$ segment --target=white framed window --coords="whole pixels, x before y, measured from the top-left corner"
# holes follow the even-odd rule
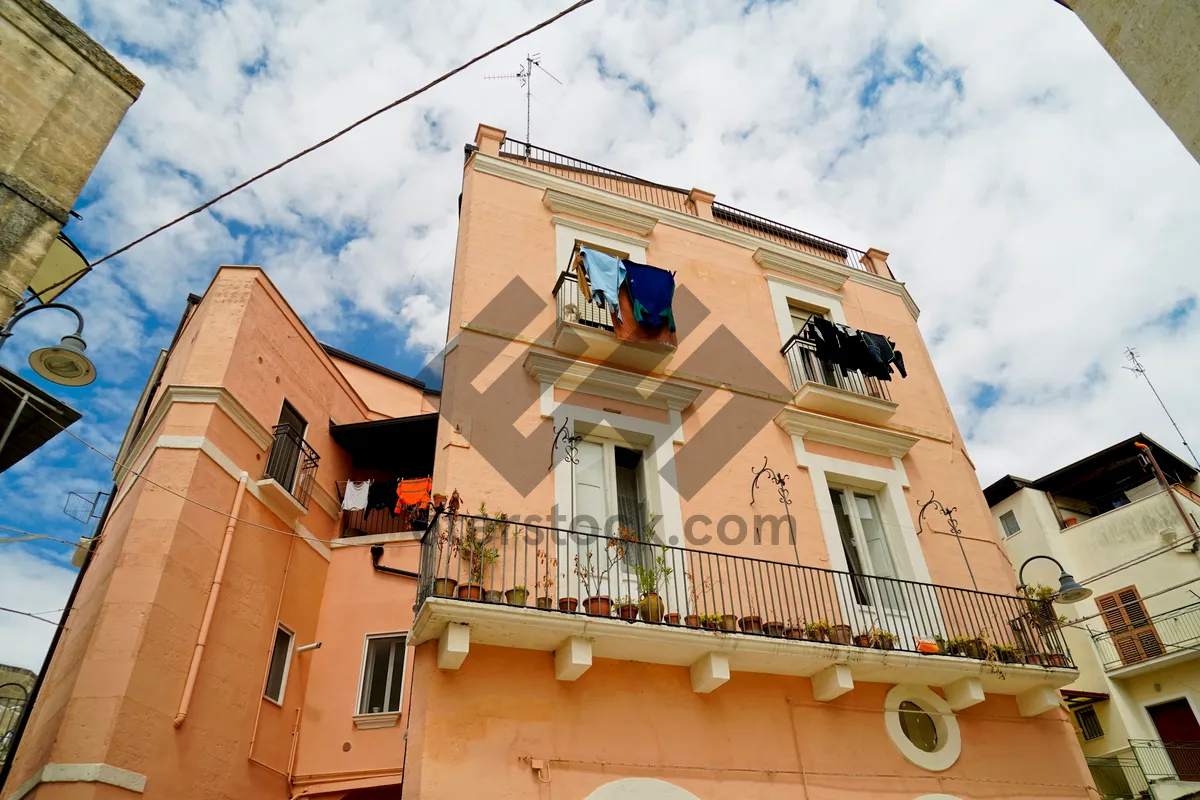
[[[277,705],[282,705],[286,687],[286,682],[289,670],[294,641],[294,633],[281,623],[277,623],[264,692],[264,697]]]
[[[831,486],[829,489],[839,533],[849,573],[856,575],[895,578],[899,577],[876,495],[856,489]],[[866,581],[854,580],[853,585],[855,599],[864,606],[871,602],[871,591]],[[891,591],[879,591],[880,599],[891,608],[898,608],[898,600]]]
[[[943,771],[952,766],[961,754],[962,742],[959,725],[947,701],[925,686],[901,684],[892,688],[885,697],[884,706],[885,726],[889,737],[907,761],[929,771]]]
[[[376,715],[381,714],[398,715],[401,707],[406,660],[406,634],[368,635],[364,651],[364,658],[360,684],[358,715]]]
[[[1006,538],[1010,537],[1020,532],[1021,529],[1014,512],[1010,510],[1002,514],[999,518]]]
[[[574,469],[574,513],[571,527],[581,532],[599,536],[616,537],[619,527],[636,532],[641,540],[649,541],[651,536],[650,521],[652,516],[647,500],[644,457],[642,451],[608,441],[583,440],[578,442],[576,456],[578,463]]]

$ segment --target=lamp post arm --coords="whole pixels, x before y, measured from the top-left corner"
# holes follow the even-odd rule
[[[1019,588],[1026,586],[1023,577],[1024,569],[1030,563],[1036,560],[1041,559],[1049,560],[1056,564],[1059,568],[1061,573],[1066,574],[1065,567],[1057,559],[1047,555],[1039,554],[1030,557],[1021,565],[1018,576]]]
[[[13,335],[12,330],[16,323],[25,317],[39,310],[54,308],[68,311],[75,315],[77,322],[77,327],[74,335],[81,338],[84,328],[84,318],[80,311],[69,305],[52,302],[34,306],[22,310],[12,315],[0,330],[0,348],[2,348],[7,339]]]

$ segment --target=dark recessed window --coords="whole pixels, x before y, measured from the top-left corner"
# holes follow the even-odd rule
[[[1083,736],[1084,740],[1093,740],[1104,736],[1104,732],[1097,715],[1093,706],[1089,705],[1079,709],[1075,713],[1076,720]]]

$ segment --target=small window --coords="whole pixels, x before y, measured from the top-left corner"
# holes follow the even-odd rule
[[[1009,511],[1004,513],[999,517],[1004,531],[1005,537],[1010,537],[1021,531],[1020,527],[1013,511]]]
[[[937,751],[938,739],[936,726],[930,714],[918,704],[910,700],[901,701],[899,708],[901,728],[906,738],[924,752],[931,753]]]
[[[291,657],[294,634],[280,624],[276,630],[264,694],[267,699],[277,704],[282,705],[285,690],[287,675]]]
[[[1093,706],[1089,705],[1079,709],[1075,713],[1076,721],[1082,733],[1084,740],[1090,741],[1104,736],[1104,732],[1097,715]]]
[[[400,711],[405,663],[406,636],[368,637],[358,713],[363,714],[396,713]]]

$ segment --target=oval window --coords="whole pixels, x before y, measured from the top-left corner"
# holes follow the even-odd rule
[[[929,753],[936,752],[938,745],[937,726],[929,713],[918,704],[910,700],[901,701],[899,706],[900,726],[906,738],[922,751]]]

